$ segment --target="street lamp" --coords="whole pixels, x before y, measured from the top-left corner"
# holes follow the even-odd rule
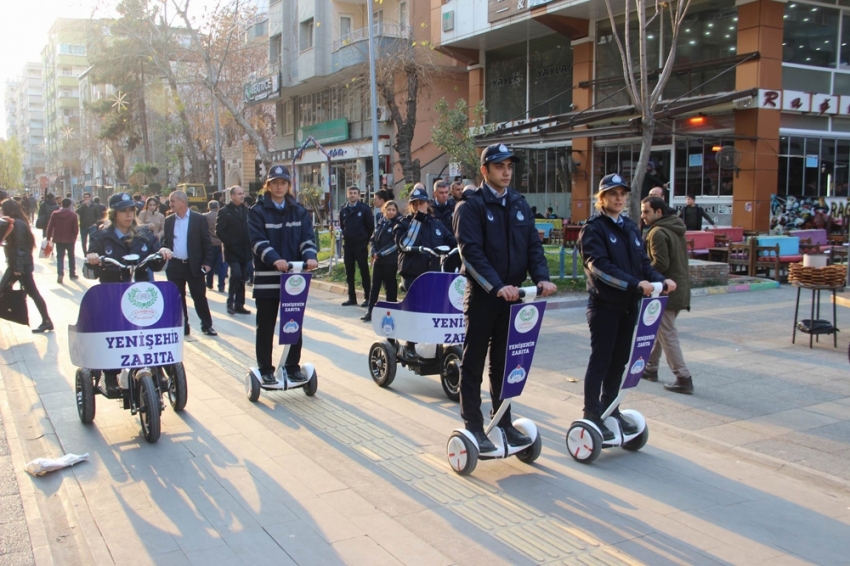
[[[373,0],[367,0],[368,10],[369,54],[370,80],[371,114],[371,125],[373,133],[372,137],[373,185],[373,192],[378,191],[380,180],[378,134],[377,107],[375,47],[374,16]],[[366,201],[368,204],[370,195],[367,187]]]

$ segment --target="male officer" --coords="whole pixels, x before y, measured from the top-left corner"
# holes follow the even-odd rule
[[[355,262],[359,268],[365,295],[365,299],[361,306],[368,307],[368,301],[370,293],[370,279],[368,261],[368,243],[374,231],[374,218],[371,208],[360,200],[360,189],[354,185],[347,189],[348,203],[341,208],[339,218],[343,239],[343,252],[347,283],[348,299],[342,306],[351,306],[357,304],[355,281]]]
[[[455,211],[453,225],[468,281],[464,305],[466,327],[460,380],[461,414],[467,429],[474,434],[482,454],[496,449],[484,433],[480,394],[485,359],[490,349],[489,379],[493,413],[499,409],[511,304],[519,300],[519,287],[529,274],[540,289],[541,296],[551,295],[557,289],[549,280],[548,268],[530,207],[521,194],[509,188],[513,173],[513,163],[520,161],[503,143],[486,147],[481,156],[481,173],[484,179],[481,186],[472,191],[465,191]],[[513,427],[509,409],[498,423],[511,446],[527,444],[532,441]]]
[[[447,182],[442,180],[438,180],[434,183],[433,190],[434,199],[430,204],[432,211],[432,216],[440,220],[445,226],[450,227],[452,224],[452,218],[455,207],[455,202],[449,196],[449,186]]]

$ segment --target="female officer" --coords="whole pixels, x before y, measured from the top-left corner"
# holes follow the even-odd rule
[[[420,275],[429,271],[440,271],[439,259],[430,254],[412,249],[420,246],[434,249],[440,246],[448,246],[453,249],[457,244],[450,227],[446,227],[442,222],[429,214],[429,208],[427,192],[424,188],[416,188],[411,193],[409,199],[409,214],[398,222],[393,231],[394,237],[399,250],[398,265],[399,272],[402,278],[402,289],[407,291],[414,280]]]
[[[108,222],[91,236],[86,257],[87,264],[92,267],[101,283],[115,283],[130,282],[130,270],[118,268],[112,264],[101,264],[100,257],[104,256],[120,261],[125,255],[136,254],[141,259],[158,252],[163,258],[147,263],[146,267],[153,271],[160,271],[172,256],[171,250],[160,246],[159,238],[145,226],[138,226],[136,220],[137,207],[131,196],[126,193],[118,193],[109,198]],[[118,386],[117,376],[120,370],[104,370],[107,399],[120,396],[121,392]],[[149,269],[139,269],[135,271],[135,281],[149,281]]]
[[[372,238],[372,282],[370,295],[368,299],[368,312],[360,319],[366,322],[371,321],[372,310],[377,301],[381,285],[385,287],[387,302],[397,302],[397,279],[398,249],[393,236],[393,230],[399,221],[397,204],[390,199],[381,206],[381,219],[378,223]]]
[[[256,340],[255,345],[258,368],[264,382],[271,384],[276,382],[272,360],[273,342],[280,301],[280,274],[289,270],[288,261],[305,261],[307,271],[317,268],[317,255],[310,213],[296,201],[291,192],[291,177],[287,166],[275,164],[271,167],[264,186],[261,200],[248,211],[248,231],[253,250],[254,276],[253,296],[257,308],[256,319]],[[285,364],[285,369],[290,382],[306,381],[299,367],[303,336],[290,348]]]
[[[619,174],[608,174],[601,180],[595,204],[598,213],[589,219],[579,235],[579,243],[589,294],[587,317],[591,335],[591,353],[585,377],[584,418],[594,423],[602,432],[604,440],[612,440],[615,434],[603,424],[601,416],[619,394],[622,375],[630,354],[632,337],[637,320],[640,295],[649,296],[653,291],[652,282],[665,282],[668,291],[675,291],[675,282],[665,278],[652,267],[641,241],[641,234],[636,224],[622,214],[631,188]],[[625,434],[637,433],[636,426],[622,417],[617,407],[612,414],[619,422]]]

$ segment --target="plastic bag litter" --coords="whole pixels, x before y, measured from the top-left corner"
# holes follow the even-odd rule
[[[69,453],[59,458],[37,458],[25,465],[25,470],[33,476],[38,476],[67,467],[88,459],[90,454],[77,455]]]

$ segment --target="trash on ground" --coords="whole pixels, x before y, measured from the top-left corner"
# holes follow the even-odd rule
[[[67,467],[88,459],[90,454],[77,455],[69,453],[59,458],[37,458],[28,463],[24,469],[33,476],[38,476]]]

